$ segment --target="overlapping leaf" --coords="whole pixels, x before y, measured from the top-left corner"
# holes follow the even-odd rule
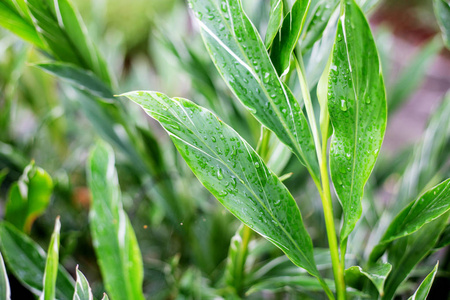
[[[378,291],[379,294],[382,295],[384,294],[384,285],[388,275],[392,271],[392,266],[388,263],[378,263],[366,270],[365,270],[359,266],[353,266],[346,270],[345,271],[345,280],[347,285],[355,287],[359,283],[361,283],[361,279],[363,276],[371,281]]]
[[[56,282],[58,273],[59,257],[60,228],[61,226],[60,222],[59,217],[57,217],[54,229],[48,249],[47,258],[44,275],[43,282],[43,290],[39,300],[55,300]]]
[[[113,300],[128,299],[145,299],[142,292],[143,272],[142,258],[136,237],[127,215],[122,207],[121,197],[115,165],[115,158],[111,147],[104,142],[100,142],[92,149],[88,162],[88,182],[92,197],[92,206],[89,217],[94,247],[104,282],[107,290]]]
[[[439,263],[437,263],[433,269],[426,277],[422,282],[416,291],[413,296],[407,299],[409,300],[426,300],[430,290],[437,272]]]
[[[0,225],[0,247],[6,263],[13,274],[21,283],[36,295],[40,295],[43,290],[43,285],[44,271],[46,264],[46,256],[44,250],[26,235],[7,222],[2,222]],[[70,275],[66,272],[62,266],[59,266],[56,282],[56,289],[55,294],[57,299],[66,300],[72,300],[74,289],[74,283]]]
[[[271,60],[279,76],[282,76],[288,73],[290,64],[291,56],[298,42],[306,17],[311,1],[312,0],[299,0],[294,3],[291,10],[285,17],[281,27],[273,41],[270,53]]]
[[[5,266],[1,252],[0,253],[0,298],[6,300],[10,300],[11,298],[11,294],[9,282]]]
[[[182,156],[200,181],[227,209],[248,226],[279,247],[297,265],[305,269],[314,276],[319,277],[314,261],[312,243],[310,238],[303,225],[299,210],[293,198],[287,189],[273,173],[269,170],[261,159],[245,140],[240,137],[232,128],[225,124],[209,111],[185,99],[171,99],[162,94],[153,92],[132,92],[124,95],[142,106],[147,113],[158,121],[166,130]]]
[[[281,0],[270,0],[270,15],[265,36],[265,40],[264,40],[266,48],[268,49],[270,48],[275,37],[282,23],[283,17],[283,1]]]
[[[386,124],[386,99],[383,80],[377,51],[369,25],[363,13],[354,0],[343,2],[332,57],[329,73],[328,86],[328,108],[334,131],[330,151],[330,166],[332,179],[338,196],[342,204],[344,212],[344,221],[341,234],[341,241],[345,241],[360,217],[362,210],[361,203],[364,187],[374,166],[384,135]]]
[[[440,184],[424,193],[400,212],[391,223],[379,243],[374,249],[371,255],[371,260],[374,261],[383,254],[389,243],[396,239],[412,234],[421,228],[426,224],[438,218],[450,210],[450,178]]]
[[[192,0],[190,4],[199,22],[204,41],[213,60],[218,70],[234,93],[256,118],[265,126],[276,134],[278,138],[292,150],[312,174],[313,178],[318,181],[319,169],[311,132],[299,105],[287,87],[283,86],[271,62],[265,47],[257,31],[244,12],[240,0],[234,0],[221,1],[215,0]]]

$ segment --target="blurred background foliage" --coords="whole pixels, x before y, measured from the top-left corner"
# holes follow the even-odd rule
[[[240,224],[199,184],[160,128],[137,108],[118,97],[111,102],[100,100],[45,72],[35,64],[50,60],[46,54],[5,30],[0,28],[0,175],[1,188],[0,217],[4,215],[10,188],[19,178],[32,160],[53,178],[53,191],[48,208],[34,223],[30,235],[45,249],[52,231],[55,217],[60,214],[62,223],[60,260],[68,270],[75,270],[76,263],[81,265],[97,296],[104,290],[94,253],[88,226],[89,194],[87,187],[85,165],[89,149],[97,139],[104,138],[114,146],[124,205],[137,235],[145,266],[144,291],[151,299],[198,299],[206,297],[210,289],[222,289],[224,269],[230,240]],[[435,19],[431,0],[386,0],[372,8],[369,13],[383,65],[388,97],[390,118],[385,142],[373,175],[366,189],[364,203],[366,213],[352,239],[350,253],[368,256],[367,249],[383,230],[384,210],[397,201],[408,201],[418,193],[450,175],[449,96],[443,97],[450,87],[450,52],[443,47]],[[171,96],[185,97],[212,110],[256,147],[260,134],[260,127],[250,114],[243,109],[222,81],[208,55],[185,2],[181,0],[74,0],[94,43],[104,58],[112,76],[111,85],[115,94],[131,90],[157,90]],[[299,204],[306,224],[316,247],[326,247],[324,223],[317,195],[302,166],[282,147],[273,146],[276,160],[269,164],[278,175],[294,172],[285,182]],[[246,267],[250,275],[244,283],[246,289],[252,287],[253,298],[258,299],[261,287],[253,284],[263,279],[300,272],[278,250],[262,239],[256,238],[252,242]],[[269,9],[269,0],[243,0],[245,9],[262,34],[266,31]],[[433,253],[432,263],[438,256],[441,260],[437,281],[432,291],[437,295],[448,289],[450,269],[450,252],[445,249]],[[277,286],[267,281],[265,288],[294,299],[303,292],[305,297],[318,297],[313,292]],[[306,69],[312,74],[321,74],[323,69],[316,65],[311,49],[305,52]],[[324,270],[331,269],[327,254],[319,251],[317,261]],[[428,270],[419,265],[414,274],[416,278],[424,276]],[[407,282],[402,285],[406,292],[416,287]],[[20,283],[13,281],[13,291],[21,290]],[[418,166],[411,163],[416,156],[422,159]],[[359,257],[353,255],[349,260],[358,261]],[[271,260],[273,267],[264,267]],[[336,216],[340,213],[335,204]]]

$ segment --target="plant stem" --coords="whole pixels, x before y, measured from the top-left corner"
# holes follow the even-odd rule
[[[303,97],[308,118],[313,136],[320,169],[320,173],[322,186],[318,186],[318,190],[321,197],[327,234],[335,282],[336,288],[337,299],[342,300],[346,299],[346,288],[344,278],[343,265],[340,260],[339,254],[339,250],[334,222],[333,210],[331,196],[330,185],[327,166],[327,153],[328,131],[329,117],[327,109],[322,117],[326,119],[322,120],[321,121],[322,142],[320,142],[318,126],[316,124],[314,112],[308,86],[306,81],[303,60],[299,51],[298,50],[296,57],[296,66]]]
[[[248,246],[253,232],[252,231],[248,226],[244,225],[243,224],[242,241],[239,251],[238,250],[237,267],[235,277],[235,285],[236,291],[239,296],[242,296],[242,285],[244,281],[245,271],[245,264],[248,253]]]

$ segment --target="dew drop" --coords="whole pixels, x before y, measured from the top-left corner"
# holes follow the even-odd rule
[[[224,179],[223,178],[222,170],[219,168],[217,171],[217,178],[220,180]]]
[[[281,199],[279,199],[275,201],[274,204],[275,206],[279,206],[281,203]]]
[[[371,101],[370,97],[366,97],[365,99],[365,103],[368,104],[372,103],[371,102]]]
[[[263,82],[267,84],[269,82],[270,78],[270,73],[266,72],[264,75]]]
[[[257,170],[260,166],[259,162],[255,162],[254,164],[256,169],[257,167]]]
[[[216,138],[213,136],[211,136],[211,138],[212,142],[216,142]]]
[[[347,111],[347,109],[348,109],[346,100],[342,99],[341,98],[340,109],[343,111]]]

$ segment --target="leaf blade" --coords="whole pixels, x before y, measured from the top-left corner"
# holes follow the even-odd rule
[[[61,226],[60,222],[59,217],[57,217],[55,223],[54,229],[48,249],[47,258],[44,274],[43,281],[43,292],[40,297],[41,300],[55,300],[56,281],[58,273],[59,257],[60,228]]]
[[[93,300],[93,296],[91,288],[89,285],[89,283],[83,273],[79,270],[78,265],[76,268],[76,274],[77,276],[75,290],[73,298],[73,300]]]
[[[10,286],[7,274],[6,269],[1,252],[0,253],[0,297],[1,299],[10,300],[11,298],[11,293]]]
[[[430,290],[437,272],[439,263],[438,261],[435,266],[431,272],[427,275],[420,285],[416,291],[408,300],[426,300]]]

